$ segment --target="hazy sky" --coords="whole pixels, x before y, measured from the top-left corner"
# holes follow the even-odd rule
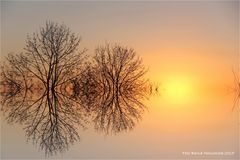
[[[157,2],[82,2],[74,1],[70,2],[64,1],[40,2],[11,2],[1,2],[1,59],[10,52],[22,53],[27,34],[31,34],[39,30],[39,27],[44,25],[47,20],[65,24],[74,32],[82,37],[81,47],[88,49],[88,54],[93,54],[94,48],[106,42],[118,43],[134,48],[143,59],[144,63],[149,69],[148,77],[153,81],[161,83],[164,90],[161,96],[152,97],[148,103],[149,111],[145,113],[142,120],[132,132],[107,137],[101,134],[100,135],[90,130],[86,131],[80,131],[82,141],[70,148],[69,152],[62,155],[63,158],[83,157],[118,158],[126,157],[131,158],[161,158],[166,157],[173,158],[182,157],[182,151],[231,151],[237,153],[237,113],[231,111],[232,103],[232,97],[226,94],[227,87],[232,85],[233,79],[231,70],[237,66],[238,59],[239,31],[239,1],[191,1],[169,2],[165,1]],[[3,158],[31,157],[41,158],[45,155],[30,143],[27,143],[21,126],[7,125],[2,118],[1,143],[1,154]],[[180,85],[187,91],[179,97],[169,88]]]

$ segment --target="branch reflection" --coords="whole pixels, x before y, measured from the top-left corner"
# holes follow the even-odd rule
[[[85,49],[79,52],[77,48],[80,42],[80,38],[76,36],[64,25],[60,25],[52,22],[47,22],[45,26],[40,29],[40,32],[28,37],[26,43],[25,52],[20,54],[9,54],[4,64],[1,68],[0,94],[1,96],[1,109],[5,114],[6,118],[9,123],[18,123],[23,124],[27,137],[40,147],[48,155],[56,154],[67,150],[69,146],[80,139],[78,132],[78,126],[86,128],[90,120],[92,121],[96,130],[104,132],[106,134],[113,133],[115,134],[124,131],[128,131],[134,128],[137,123],[141,119],[146,107],[143,102],[155,89],[144,77],[147,71],[142,62],[133,49],[121,46],[117,44],[113,45],[107,44],[96,49],[94,58],[87,62],[84,55]]]
[[[84,90],[83,95],[80,95],[81,98],[87,97],[83,100],[87,105],[91,106],[94,116],[93,120],[96,130],[105,132],[106,134],[110,133],[118,133],[118,132],[131,130],[135,125],[141,118],[143,113],[146,108],[144,104],[143,105],[143,100],[147,98],[147,94],[149,89],[147,82],[143,77],[147,71],[142,64],[142,60],[136,56],[136,54],[134,50],[116,44],[112,46],[107,44],[96,49],[95,56],[91,66],[89,65],[79,80],[79,84]]]

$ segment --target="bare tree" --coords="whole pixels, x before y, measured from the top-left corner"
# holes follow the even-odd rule
[[[76,34],[70,32],[69,28],[64,25],[59,25],[55,23],[51,22],[47,22],[45,26],[40,29],[40,33],[35,34],[34,33],[32,37],[28,36],[26,43],[25,52],[26,53],[19,58],[20,62],[26,70],[33,74],[37,78],[42,81],[46,88],[53,88],[58,86],[69,81],[69,80],[73,79],[78,76],[78,70],[80,70],[82,62],[84,58],[85,49],[78,51],[78,47],[80,42],[80,38],[75,35]]]
[[[2,104],[1,110],[8,113],[8,115],[7,119],[9,123],[15,122],[19,122],[21,123],[26,120],[27,115],[28,116],[27,112],[24,112],[24,114],[19,114],[17,113],[22,112],[23,107],[21,107],[25,105],[25,98],[27,94],[28,90],[32,90],[32,86],[30,82],[32,81],[32,77],[18,64],[16,59],[18,59],[13,54],[9,54],[6,59],[7,60],[1,67],[1,78],[0,82],[1,90],[0,94],[1,96],[1,106]]]
[[[112,132],[115,133],[132,129],[135,125],[136,122],[140,120],[142,114],[145,109],[145,105],[143,104],[142,100],[146,98],[147,82],[144,78],[145,73],[147,71],[143,65],[141,59],[137,57],[135,51],[126,47],[123,47],[117,44],[112,46],[109,43],[104,46],[98,47],[96,50],[95,55],[92,66],[94,73],[92,77],[95,82],[97,89],[97,93],[98,97],[96,101],[98,105],[95,105],[94,110],[96,114],[94,119],[95,127],[98,130],[104,131],[106,133]]]
[[[96,49],[94,59],[89,62],[85,62],[85,49],[79,51],[80,38],[71,32],[66,26],[51,22],[47,22],[45,26],[41,28],[39,32],[27,37],[26,45],[23,53],[17,54],[8,54],[5,64],[1,68],[0,92],[2,105],[1,109],[7,116],[6,118],[10,124],[18,122],[25,125],[26,134],[28,138],[33,140],[34,143],[39,144],[41,149],[45,150],[46,155],[50,155],[56,153],[66,151],[70,145],[81,138],[76,130],[79,125],[85,128],[88,121],[92,116],[96,130],[100,131],[116,133],[131,130],[140,119],[146,108],[143,102],[148,96],[153,93],[153,89],[159,90],[143,77],[147,71],[142,62],[133,49],[121,46],[116,44],[112,45],[107,44]]]
[[[76,127],[80,125],[84,126],[86,122],[85,113],[85,109],[81,106],[79,102],[71,98],[67,92],[66,87],[74,79],[79,76],[85,56],[84,57],[85,49],[78,51],[78,47],[80,42],[80,38],[70,31],[66,26],[51,22],[47,22],[45,26],[40,28],[40,32],[27,37],[26,45],[22,54],[10,54],[8,55],[6,64],[2,67],[1,74],[1,93],[2,111],[8,114],[7,118],[9,122],[20,122],[26,125],[25,129],[28,137],[33,139],[34,142],[40,144],[40,148],[45,149],[46,155],[63,151],[67,149],[69,144],[79,139]]]

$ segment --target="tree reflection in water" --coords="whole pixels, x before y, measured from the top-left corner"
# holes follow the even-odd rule
[[[20,54],[9,54],[6,62],[2,68],[1,73],[1,95],[2,111],[7,114],[8,123],[19,122],[25,125],[26,134],[28,138],[33,139],[34,143],[39,144],[41,149],[44,149],[47,155],[64,151],[68,148],[69,144],[73,143],[79,139],[79,135],[76,126],[85,126],[86,122],[87,113],[86,109],[81,106],[79,102],[72,99],[67,90],[67,84],[69,84],[71,80],[79,76],[78,74],[81,68],[85,50],[80,51],[76,50],[79,45],[80,39],[72,33],[70,31],[65,25],[59,25],[51,22],[47,22],[45,27],[41,28],[39,33],[33,34],[32,37],[29,36],[26,41],[25,52]]]
[[[111,132],[115,133],[126,130],[130,130],[135,126],[136,122],[140,120],[145,107],[142,100],[146,98],[146,91],[147,81],[142,78],[146,72],[146,68],[142,65],[142,60],[136,56],[135,50],[131,49],[117,45],[110,46],[108,43],[107,45],[97,48],[93,62],[93,69],[96,75],[94,78],[97,83],[97,90],[101,92],[97,95],[102,95],[98,99],[96,106],[95,104],[94,112],[96,115],[94,119],[95,127],[97,130],[101,130],[107,133]]]
[[[39,33],[34,34],[26,40],[25,52],[20,54],[9,54],[4,65],[1,67],[1,109],[5,114],[6,118],[9,123],[20,123],[24,125],[28,139],[32,139],[34,143],[39,145],[42,150],[45,150],[46,155],[56,154],[67,150],[69,146],[80,139],[78,132],[78,126],[85,128],[90,120],[92,120],[97,131],[103,131],[105,134],[131,130],[141,118],[143,113],[146,108],[143,102],[151,93],[152,87],[144,77],[146,70],[142,63],[141,59],[137,57],[134,50],[118,45],[112,45],[107,44],[96,49],[94,57],[92,61],[86,62],[84,54],[86,50],[78,51],[78,47],[80,42],[80,38],[76,36],[64,25],[60,25],[52,22],[47,22],[45,27],[41,28]]]

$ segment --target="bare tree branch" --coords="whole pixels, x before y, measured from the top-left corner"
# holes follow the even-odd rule
[[[66,92],[66,84],[71,82],[71,80],[79,76],[85,56],[86,49],[79,51],[80,38],[73,33],[66,26],[51,22],[46,22],[45,26],[40,28],[40,32],[27,37],[26,44],[23,53],[17,54],[9,54],[6,59],[6,64],[3,65],[1,69],[1,97],[2,111],[7,114],[8,123],[19,122],[25,125],[26,134],[34,143],[39,144],[41,148],[45,150],[46,155],[49,155],[67,150],[69,145],[80,139],[77,130],[77,126],[81,126],[84,127],[87,122],[86,115],[86,110]]]

